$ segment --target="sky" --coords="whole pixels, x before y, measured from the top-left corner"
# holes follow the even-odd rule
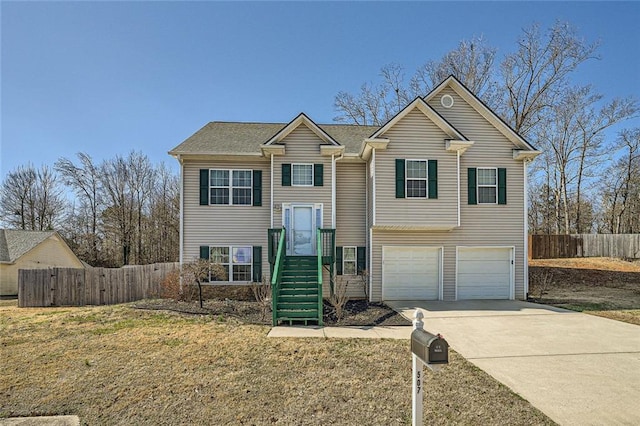
[[[608,99],[633,95],[640,98],[640,2],[304,2],[26,2],[0,1],[0,165],[1,177],[26,162],[52,165],[59,157],[74,158],[77,152],[89,153],[97,162],[137,150],[147,154],[154,163],[164,161],[177,171],[178,164],[167,152],[211,121],[287,122],[303,111],[318,123],[331,123],[336,114],[332,103],[338,91],[357,92],[364,82],[376,81],[381,67],[392,62],[404,66],[408,79],[416,68],[431,59],[438,60],[462,40],[481,35],[498,50],[498,57],[514,51],[522,29],[536,22],[546,29],[558,20],[570,22],[588,42],[600,41],[599,59],[587,62],[574,76],[575,83],[591,84]],[[640,118],[626,123],[624,127],[640,127]]]

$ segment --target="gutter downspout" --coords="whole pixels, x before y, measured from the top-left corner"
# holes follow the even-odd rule
[[[273,228],[274,226],[274,185],[273,187],[274,176],[273,172],[274,168],[274,157],[272,153],[270,156],[270,227]]]
[[[460,227],[461,225],[461,201],[460,196],[461,198],[460,187],[460,150],[457,150],[457,205],[457,226]]]
[[[529,254],[528,245],[528,186],[527,165],[530,160],[523,160],[524,186],[524,198],[523,202],[524,210],[524,227],[524,263],[523,267],[524,285],[524,296],[525,300],[527,299],[529,290],[529,281],[528,258]]]
[[[332,154],[331,158],[332,170],[332,185],[331,189],[332,191],[331,195],[332,209],[331,222],[332,220],[332,228],[336,230],[336,161],[335,154]]]
[[[180,248],[180,253],[179,260],[181,269],[184,261],[184,165],[182,159],[178,155],[178,160],[180,163],[180,204],[179,227],[179,237],[180,239],[179,244]]]

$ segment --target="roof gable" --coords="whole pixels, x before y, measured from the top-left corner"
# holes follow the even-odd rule
[[[496,128],[502,134],[518,148],[533,151],[536,149],[506,123],[474,94],[461,82],[455,76],[451,75],[437,86],[428,94],[424,98],[425,102],[429,102],[446,88],[449,87],[462,98],[477,112]]]
[[[263,144],[266,146],[279,143],[294,130],[304,123],[310,130],[326,143],[337,146],[341,145],[307,116],[303,113],[300,114],[278,132]]]
[[[385,124],[372,134],[369,139],[374,139],[380,137],[414,109],[417,109],[430,119],[433,123],[446,133],[451,139],[464,140],[469,140],[429,105],[422,98],[418,97],[399,112]]]

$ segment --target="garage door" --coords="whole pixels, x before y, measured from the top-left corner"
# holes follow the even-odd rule
[[[382,295],[384,300],[437,300],[439,296],[440,280],[441,248],[417,247],[383,246],[383,272]]]
[[[474,248],[458,248],[457,283],[457,300],[472,299],[510,299],[512,283],[512,248],[472,247]]]

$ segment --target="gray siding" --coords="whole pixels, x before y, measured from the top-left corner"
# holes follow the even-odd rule
[[[284,156],[274,156],[274,204],[281,207],[283,203],[323,203],[323,227],[330,228],[331,224],[331,156],[321,156],[320,147],[323,143],[306,125],[302,124],[285,137],[281,143],[286,145],[286,152]],[[323,164],[324,173],[323,180],[323,186],[319,187],[282,186],[282,163],[304,163]],[[282,210],[275,209],[274,214],[274,228],[282,227]]]
[[[184,188],[184,227],[183,240],[184,248],[183,261],[188,262],[198,258],[200,245],[241,245],[262,246],[262,264],[263,276],[269,276],[269,266],[267,258],[267,230],[270,224],[269,202],[270,198],[270,167],[268,159],[258,160],[247,160],[234,161],[220,160],[191,162],[185,161],[183,182]],[[262,206],[258,207],[250,206],[199,206],[199,170],[211,168],[262,170]]]
[[[440,104],[440,96],[436,96],[430,103],[439,113],[475,144],[461,156],[461,227],[449,232],[388,232],[374,231],[373,242],[373,264],[372,273],[373,285],[372,300],[380,300],[382,287],[381,277],[382,245],[419,245],[444,246],[443,262],[444,266],[444,300],[451,300],[455,299],[456,246],[515,246],[515,298],[524,299],[524,189],[523,163],[512,158],[513,144],[508,140],[452,90],[447,89],[441,93],[447,93],[454,97],[454,108],[444,109]],[[507,169],[507,205],[467,205],[467,169],[471,167],[503,167]],[[439,187],[443,180],[439,175]],[[390,148],[395,140],[391,137]]]
[[[375,168],[376,178],[376,203],[375,207],[376,221],[375,225],[448,226],[457,226],[457,174],[456,153],[445,152],[445,139],[449,137],[417,109],[408,114],[382,136],[390,139],[387,150],[376,150]],[[438,160],[438,199],[395,198],[395,159]]]

